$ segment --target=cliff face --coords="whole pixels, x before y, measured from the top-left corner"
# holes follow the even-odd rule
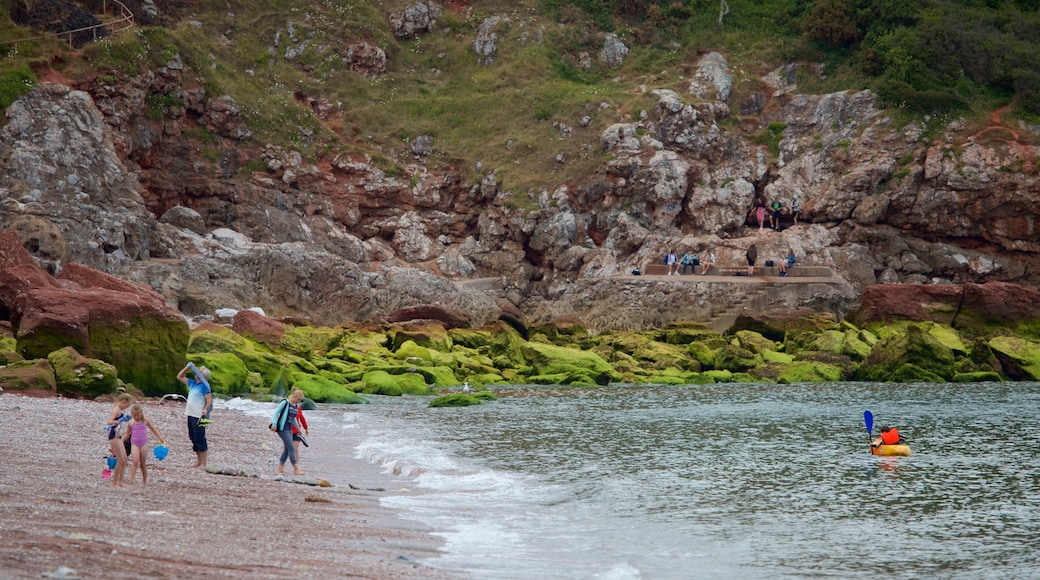
[[[996,280],[1038,286],[1037,178],[1035,137],[1026,126],[1005,127],[995,113],[993,126],[970,131],[955,119],[940,136],[926,135],[919,124],[900,126],[876,108],[871,92],[800,95],[783,68],[761,80],[769,90],[731,106],[723,75],[683,93],[650,87],[657,103],[640,120],[607,128],[597,145],[610,156],[588,179],[543,192],[536,208],[520,207],[489,172],[475,185],[453,171],[430,169],[421,162],[421,146],[403,175],[388,175],[369,159],[333,155],[310,164],[297,153],[254,142],[233,98],[210,95],[189,80],[177,58],[163,67],[123,81],[88,80],[73,87],[43,83],[10,107],[0,137],[0,224],[14,229],[35,258],[53,274],[72,261],[150,286],[187,315],[211,314],[218,308],[260,306],[274,316],[310,316],[326,324],[376,318],[403,307],[434,303],[465,311],[478,323],[498,317],[503,298],[536,318],[575,314],[606,327],[701,317],[735,300],[730,294],[692,284],[637,283],[617,277],[658,261],[670,249],[716,252],[719,264],[742,264],[745,248],[755,242],[763,259],[778,259],[793,248],[801,263],[830,266],[846,283],[771,296],[772,306],[811,306],[843,313],[857,304],[865,287],[881,282],[978,282]],[[796,196],[803,206],[798,227],[760,231],[748,214],[756,199],[789,201]],[[184,103],[158,120],[148,114],[148,94],[172,95]],[[658,317],[617,320],[620,308],[667,313]],[[192,129],[202,127],[213,141],[201,144]],[[494,282],[483,286],[452,281],[484,279]],[[705,61],[717,71],[721,54]]]

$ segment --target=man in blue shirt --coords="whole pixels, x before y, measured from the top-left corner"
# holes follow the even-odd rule
[[[189,387],[185,413],[187,417],[188,434],[192,444],[192,450],[197,454],[197,463],[193,466],[206,468],[206,459],[208,448],[205,426],[199,423],[205,417],[212,407],[212,394],[208,383],[209,369],[204,366],[198,369],[198,376],[187,378],[187,372],[193,369],[193,365],[189,363],[178,374],[177,379]]]

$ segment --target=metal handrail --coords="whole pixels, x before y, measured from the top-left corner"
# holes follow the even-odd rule
[[[120,0],[102,0],[102,13],[107,14],[107,4],[111,3],[118,6],[120,14],[118,19],[112,22],[95,25],[72,30],[38,36],[0,42],[0,46],[15,44],[16,49],[18,43],[57,37],[68,35],[69,48],[73,50],[73,35],[89,31],[93,31],[93,40],[97,41],[97,30],[112,27],[108,30],[109,34],[115,34],[135,26],[133,13]]]

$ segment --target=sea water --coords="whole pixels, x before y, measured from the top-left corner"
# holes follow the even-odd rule
[[[422,563],[465,577],[495,579],[566,578],[613,579],[660,578],[1040,578],[1040,383],[920,384],[823,383],[798,385],[730,384],[679,387],[614,385],[597,388],[494,386],[498,401],[464,408],[428,408],[428,397],[371,397],[372,405],[324,406],[307,414],[313,429],[351,441],[353,457],[378,466],[396,485],[380,501],[403,516],[423,523],[445,540],[438,556]],[[869,454],[863,410],[875,414],[875,436],[883,424],[897,426],[914,451],[911,457],[880,458]]]

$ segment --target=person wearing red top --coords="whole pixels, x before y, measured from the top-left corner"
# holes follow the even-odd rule
[[[874,447],[878,447],[882,445],[893,445],[900,444],[904,442],[899,433],[897,428],[885,426],[881,428],[881,436],[879,437],[872,443]]]
[[[300,430],[297,426],[297,422],[303,430],[303,436],[305,437],[309,435],[309,429],[302,408],[298,410],[296,417],[297,421],[292,424],[292,436],[295,453],[297,460],[297,465],[299,465],[300,451],[300,445],[301,441]]]

